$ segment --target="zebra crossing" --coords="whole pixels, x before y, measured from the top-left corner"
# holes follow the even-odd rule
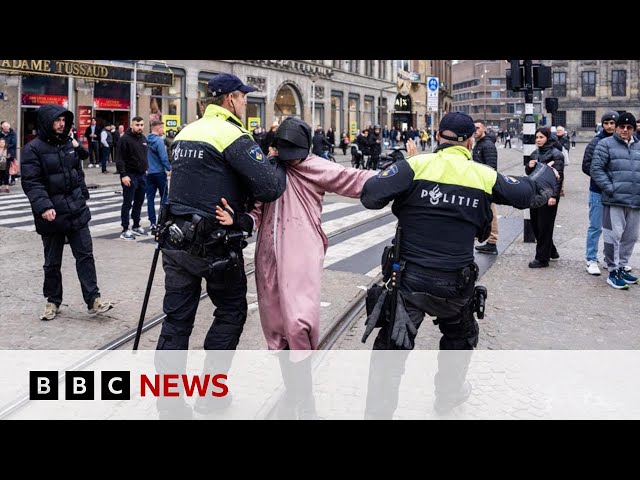
[[[328,269],[364,274],[374,277],[379,273],[379,263],[383,247],[389,243],[395,232],[395,216],[389,215],[390,207],[379,210],[367,210],[359,203],[333,202],[324,204],[322,214],[322,226],[329,239],[329,247],[325,257],[324,267]],[[91,197],[87,203],[91,211],[92,217],[89,226],[93,237],[109,239],[124,242],[118,238],[121,232],[120,213],[122,202],[121,190],[117,187],[91,190]],[[21,191],[16,193],[4,194],[0,196],[0,226],[27,231],[35,231],[30,204],[25,194]],[[249,239],[249,244],[244,250],[246,264],[253,261],[255,250],[255,236]],[[145,230],[149,227],[146,200],[141,213],[141,224]],[[150,243],[154,241],[153,237],[138,236],[134,242]],[[159,198],[156,198],[156,213],[159,214]]]

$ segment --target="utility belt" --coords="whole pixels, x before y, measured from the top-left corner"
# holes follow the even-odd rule
[[[167,211],[163,211],[162,217],[156,238],[161,247],[182,250],[198,257],[214,260],[212,267],[215,271],[224,270],[233,266],[238,266],[238,256],[247,245],[243,232],[229,229],[207,218],[197,214],[185,215],[175,215],[168,212],[168,203],[165,207]]]
[[[479,276],[479,270],[477,264],[474,262],[463,268],[457,270],[449,271],[425,267],[408,261],[405,265],[405,272],[412,272],[451,281],[457,281],[460,286],[465,286],[471,282],[475,282]]]
[[[470,297],[452,298],[443,298],[424,292],[415,292],[408,296],[406,300],[427,312],[432,317],[454,317],[460,315],[463,309],[470,304],[478,319],[483,319],[485,310],[485,302],[488,294],[486,287],[479,285],[474,285],[479,276],[479,268],[475,262],[461,269],[450,271],[428,268],[414,263],[406,262],[404,266],[404,272],[412,272],[458,283],[461,289],[471,283],[474,287]],[[391,271],[393,262],[393,256],[389,246],[383,254],[382,265],[384,280],[388,281],[387,273]],[[367,308],[369,315],[383,289],[377,286],[368,293],[369,295]]]
[[[428,268],[412,263],[407,263],[404,270],[410,272],[415,272],[448,280],[455,281],[462,287],[472,283],[474,286],[470,301],[472,309],[476,314],[478,319],[484,318],[485,308],[485,304],[488,293],[486,287],[475,284],[479,276],[479,269],[476,263],[472,262],[471,264],[461,269],[453,271],[446,271]],[[429,298],[431,305],[436,305],[439,307],[443,307],[451,313],[451,307],[458,308],[462,308],[464,303],[455,306],[456,302],[451,299],[444,299],[427,293],[419,294]]]

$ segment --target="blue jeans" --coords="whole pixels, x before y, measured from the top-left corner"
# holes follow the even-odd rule
[[[590,191],[589,194],[589,225],[586,237],[586,261],[597,261],[598,257],[597,253],[599,240],[602,232],[602,228],[603,208],[601,200],[601,194]]]
[[[167,185],[167,174],[163,170],[163,172],[147,174],[146,195],[147,200],[148,216],[151,225],[156,225],[155,199],[156,191],[159,191],[160,197],[160,212],[167,201],[166,183]]]

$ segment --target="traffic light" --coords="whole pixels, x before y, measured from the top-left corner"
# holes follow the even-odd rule
[[[541,64],[534,64],[528,63],[529,67],[525,72],[525,65],[520,65],[520,60],[509,60],[511,68],[506,70],[506,84],[507,90],[518,92],[531,88],[534,90],[543,90],[552,87],[552,68]]]
[[[558,98],[552,97],[548,97],[546,98],[545,99],[545,108],[547,112],[553,115],[555,115],[557,111],[559,106],[558,103]]]
[[[552,87],[552,82],[551,67],[540,64],[533,64],[533,88],[538,89],[544,90],[544,89]]]
[[[506,70],[506,84],[507,90],[516,91],[520,91],[520,89],[524,87],[523,83],[524,73],[524,66],[521,66],[519,60],[510,60],[511,68]]]

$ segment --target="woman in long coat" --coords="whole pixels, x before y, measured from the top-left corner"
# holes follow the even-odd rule
[[[550,259],[555,260],[560,257],[553,241],[553,234],[555,221],[564,178],[564,157],[558,143],[552,135],[550,129],[542,126],[535,131],[535,141],[537,148],[531,155],[530,160],[524,171],[528,174],[535,168],[537,162],[541,162],[553,167],[558,171],[560,177],[553,195],[544,206],[530,210],[532,227],[537,242],[535,259],[529,263],[529,268],[537,268],[548,267]]]
[[[321,215],[324,194],[328,192],[359,199],[365,181],[378,173],[345,167],[309,153],[311,142],[310,128],[303,121],[288,117],[277,130],[283,132],[300,130],[299,143],[303,143],[306,137],[308,142],[304,147],[282,139],[294,137],[284,134],[279,139],[276,131],[277,150],[271,152],[287,163],[287,186],[283,195],[273,202],[258,204],[250,214],[253,220],[253,231],[258,230],[255,255],[257,295],[261,322],[268,348],[272,350],[316,350],[319,342],[321,279],[325,254],[328,247],[328,240],[321,226]],[[218,219],[223,224],[228,224],[230,217],[224,215],[222,208],[218,207]]]

